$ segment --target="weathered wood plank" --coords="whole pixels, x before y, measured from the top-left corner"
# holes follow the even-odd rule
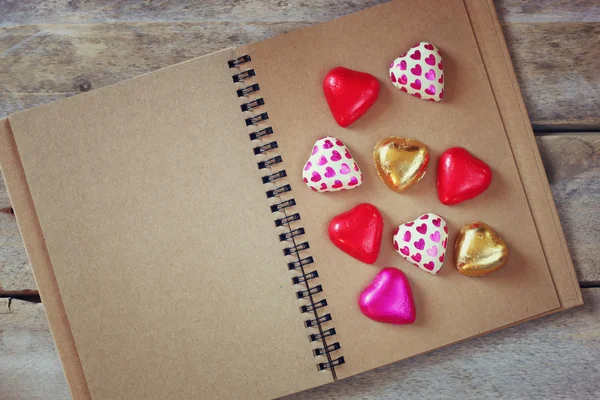
[[[336,0],[297,1],[289,0],[254,0],[241,2],[234,0],[207,0],[200,2],[192,0],[186,0],[177,2],[125,0],[109,5],[104,0],[76,0],[56,2],[50,2],[43,0],[18,1],[2,1],[3,16],[0,26],[9,26],[39,24],[99,23],[130,22],[209,22],[220,21],[241,22],[254,22],[258,20],[266,22],[297,21],[325,21],[382,3],[388,0],[370,0],[341,2]],[[600,6],[596,0],[495,0],[502,22],[600,22]]]
[[[498,12],[499,17],[502,22],[526,22],[530,23],[553,22],[600,22],[600,4],[595,0],[495,0],[495,4]]]
[[[594,60],[600,59],[600,23],[537,24],[527,23],[514,23],[504,25],[504,30],[518,79],[532,123],[537,130],[600,129],[600,70]]]
[[[382,1],[352,2],[343,3],[327,0],[314,2],[260,1],[235,2],[231,1],[187,2],[166,5],[162,2],[145,2],[123,1],[109,6],[97,0],[84,2],[74,1],[56,4],[39,1],[5,3],[6,10],[0,30],[0,116],[106,85],[225,47],[261,40],[294,29],[330,19],[371,6]],[[594,0],[530,2],[504,0],[497,3],[533,124],[540,129],[600,129],[600,71],[591,60],[600,59],[600,46],[596,39],[600,31],[600,7]],[[583,22],[569,23],[584,15]]]
[[[14,215],[6,212],[0,212],[0,290],[14,290],[35,289],[36,287],[31,267],[27,257]]]
[[[580,282],[600,281],[600,248],[597,237],[600,224],[600,144],[600,134],[575,133],[543,136],[537,138],[565,234]],[[35,289],[35,284],[14,216],[10,212],[8,197],[3,183],[0,177],[0,209],[6,210],[0,214],[0,281],[5,290],[16,290]]]
[[[0,290],[12,290],[35,289],[35,283],[32,272],[23,244],[18,228],[15,217],[12,211],[7,191],[2,178],[0,174]]]
[[[539,137],[537,141],[542,157],[563,228],[576,269],[579,282],[600,281],[600,243],[599,238],[600,228],[600,134],[564,134]]]
[[[44,312],[42,304],[30,303],[16,300],[11,302],[11,308],[9,312],[7,299],[0,299],[0,397],[4,400],[31,399],[69,399],[70,395]]]
[[[287,399],[364,399],[433,398],[489,399],[562,398],[595,399],[600,395],[600,386],[597,381],[600,371],[597,361],[600,357],[600,288],[583,289],[584,306],[419,356],[384,367],[329,385],[287,397]],[[4,400],[29,399],[61,400],[70,397],[43,312],[42,305],[13,301],[10,314],[7,308],[7,300],[0,300],[0,390]]]

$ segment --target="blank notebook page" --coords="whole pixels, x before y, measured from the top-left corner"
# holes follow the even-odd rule
[[[209,397],[275,397],[332,381],[330,371],[317,372],[316,359],[307,335],[299,305],[282,250],[286,242],[280,243],[273,219],[282,216],[270,212],[258,168],[227,64],[234,54],[230,49],[83,95],[11,116],[10,121],[92,398],[197,398],[199,394]]]

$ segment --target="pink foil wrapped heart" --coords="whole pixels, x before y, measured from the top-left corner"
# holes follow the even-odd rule
[[[397,252],[404,258],[421,269],[432,274],[437,274],[443,266],[447,246],[448,236],[448,226],[445,220],[437,214],[431,213],[427,213],[414,220],[401,225],[396,229],[393,239],[393,245]]]
[[[317,192],[329,192],[355,188],[362,184],[363,176],[358,165],[347,148],[344,143],[334,137],[326,137],[318,140],[314,145],[311,155],[303,168],[303,180],[308,187]]]
[[[394,61],[390,67],[390,78],[393,84],[399,89],[421,99],[439,102],[444,98],[444,82],[443,61],[438,48],[433,44],[426,42],[421,42],[413,47],[405,54]]]
[[[394,324],[412,324],[416,318],[416,310],[410,285],[405,275],[399,270],[395,268],[389,267],[380,271],[369,285],[362,292],[359,299],[359,306],[363,314],[369,318],[376,321]]]

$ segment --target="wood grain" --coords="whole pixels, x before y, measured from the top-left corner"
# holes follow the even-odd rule
[[[32,272],[17,225],[16,219],[12,211],[7,191],[1,176],[0,177],[0,291],[5,290],[12,290],[35,289],[36,287]]]
[[[256,41],[363,9],[384,1],[344,2],[325,0],[310,2],[278,1],[219,1],[167,3],[163,1],[148,2],[124,1],[109,5],[99,0],[89,1],[47,2],[39,0],[22,2],[2,2],[3,16],[0,26],[0,116],[96,88],[230,46]],[[533,124],[540,130],[579,129],[600,129],[600,71],[592,61],[600,58],[600,49],[597,38],[600,31],[600,7],[595,0],[564,1],[530,1],[504,0],[497,3],[504,29]]]
[[[286,399],[384,399],[413,398],[507,399],[562,398],[594,399],[600,397],[600,387],[596,379],[600,374],[600,367],[597,361],[600,357],[600,288],[583,289],[584,306],[465,342],[383,367],[336,383],[286,397]],[[0,390],[3,400],[29,399],[61,400],[69,397],[68,390],[44,315],[42,305],[13,300],[9,313],[6,300],[0,299]]]
[[[576,269],[578,278],[580,282],[600,281],[600,247],[599,243],[600,223],[600,134],[574,134],[567,134],[538,137],[537,141],[541,154],[562,225]]]
[[[595,62],[590,61],[600,59],[600,23],[564,23],[560,24],[548,23],[513,23],[504,27],[507,42],[531,120],[536,130],[600,129],[600,70]]]
[[[386,2],[386,0],[341,1],[331,0],[300,1],[286,0],[251,0],[242,2],[234,0],[205,0],[201,2],[190,0],[170,2],[164,0],[154,1],[122,0],[117,3],[107,5],[104,0],[79,0],[63,1],[30,0],[26,1],[2,1],[3,17],[0,26],[47,24],[142,22],[206,22],[223,21],[254,22],[258,20],[266,22],[287,22],[325,21]],[[600,5],[595,0],[495,0],[501,22],[600,22]]]
[[[0,290],[16,290],[35,289],[36,287],[31,267],[27,257],[14,215],[0,211]]]
[[[48,325],[42,304],[37,304],[16,300],[12,301],[9,309],[9,300],[0,298],[0,397],[4,400],[31,399],[69,399],[70,395],[62,369]]]
[[[512,22],[542,23],[545,22],[600,22],[600,3],[592,0],[494,0],[500,20],[505,23]]]
[[[598,226],[600,226],[600,146],[600,134],[580,133],[564,133],[537,137],[537,142],[541,152],[561,221],[575,266],[579,281],[583,283],[600,281],[600,246],[598,246]],[[35,284],[14,216],[8,212],[2,212],[0,216],[0,281],[5,290],[14,290],[35,289]],[[5,188],[0,178],[0,208],[10,210]]]

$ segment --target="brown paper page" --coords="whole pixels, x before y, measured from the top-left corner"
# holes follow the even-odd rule
[[[335,368],[337,377],[342,378],[560,308],[560,304],[528,204],[514,158],[463,2],[459,0],[415,3],[407,0],[393,2],[325,24],[238,49],[237,54],[249,53],[256,71],[281,150],[296,197],[316,265],[333,320],[324,327],[335,326],[345,364]],[[443,216],[450,225],[450,243],[454,243],[455,234],[463,224],[476,220],[487,222],[507,241],[511,251],[508,264],[500,271],[481,279],[462,277],[447,263],[438,276],[428,275],[400,258],[392,248],[392,233],[398,224],[415,218],[426,212],[434,212]],[[424,102],[400,92],[389,83],[388,64],[415,43],[426,40],[439,45],[444,59],[447,96],[442,103]],[[338,137],[348,145],[365,175],[363,186],[347,192],[322,194],[313,193],[301,181],[301,171],[315,140],[326,135]],[[386,266],[395,266],[406,273],[412,285],[417,307],[417,322],[409,326],[395,326],[371,321],[360,313],[357,304],[358,295],[380,269]],[[374,267],[366,265],[337,250],[327,238],[327,225],[330,218],[362,202],[369,202],[377,206],[384,216],[385,226],[381,255]],[[437,158],[447,147],[463,146],[488,163],[495,173],[491,188],[479,197],[455,206],[442,206],[437,198],[435,186]],[[429,145],[432,156],[429,172],[422,181],[403,194],[393,193],[380,181],[372,164],[372,148],[378,140],[391,135],[419,139]],[[381,81],[381,91],[378,101],[369,112],[349,128],[341,128],[334,122],[322,93],[321,82],[328,70],[337,65],[371,73]],[[454,252],[450,248],[446,256],[451,260]]]
[[[54,322],[61,307],[47,309],[59,347],[75,342],[88,390],[92,398],[260,398],[280,396],[332,381],[330,371],[318,372],[304,321],[282,250],[286,243],[279,241],[273,220],[279,215],[270,212],[257,165],[227,64],[234,51],[227,50],[89,93],[9,117],[19,155],[11,153],[1,159],[11,196],[28,184],[35,209],[14,204],[18,215],[35,210],[44,236],[21,224],[26,242],[31,233],[39,243],[32,253],[48,251],[44,261],[31,257],[44,299],[62,300],[65,313],[62,322]],[[60,294],[59,298],[46,283],[53,271]],[[18,155],[27,181],[10,177],[19,170]],[[78,363],[62,357],[69,372]],[[73,351],[61,349],[61,355],[76,356]],[[70,322],[72,340],[64,328]]]

